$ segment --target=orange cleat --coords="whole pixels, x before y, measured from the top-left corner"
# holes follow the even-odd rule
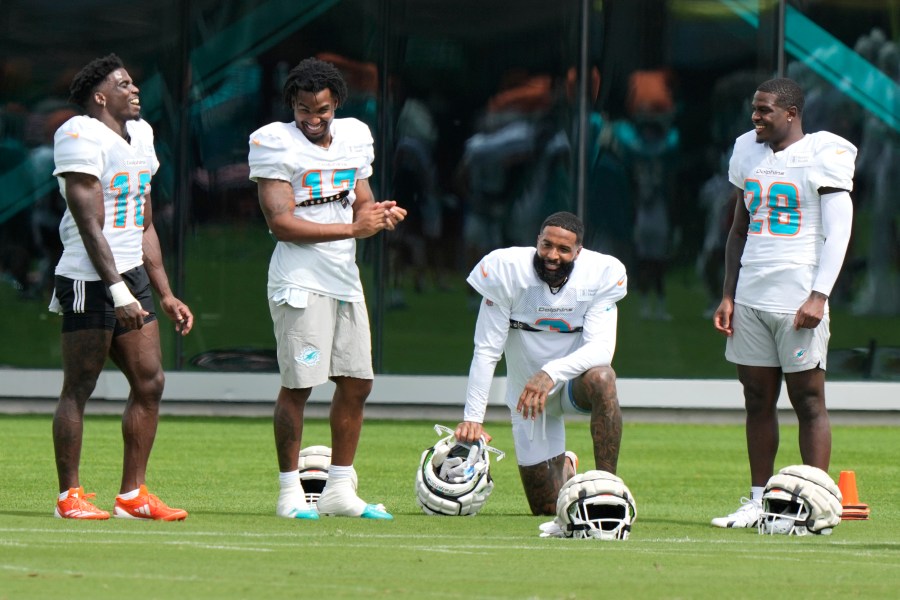
[[[187,511],[169,507],[155,495],[149,493],[146,487],[143,483],[140,487],[138,496],[130,500],[124,500],[117,496],[115,501],[114,514],[115,518],[170,521],[183,520],[188,516]]]
[[[95,493],[85,494],[82,487],[68,489],[68,497],[62,500],[57,500],[54,517],[68,519],[97,520],[105,520],[110,518],[109,513],[99,509],[86,500],[95,496]]]
[[[570,462],[572,466],[575,473],[577,474],[578,470],[579,463],[579,459],[576,453],[572,451],[565,451],[565,456]]]

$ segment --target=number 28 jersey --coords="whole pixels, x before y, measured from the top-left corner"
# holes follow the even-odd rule
[[[130,138],[130,143],[100,121],[86,116],[77,116],[68,120],[56,131],[54,139],[54,153],[55,169],[52,175],[57,176],[62,196],[66,197],[64,173],[72,172],[92,175],[98,179],[103,193],[104,217],[103,232],[114,258],[117,272],[122,273],[143,263],[144,203],[150,192],[150,181],[160,165],[154,150],[152,127],[143,120],[126,121],[126,129]],[[98,281],[100,277],[90,259],[72,214],[67,207],[59,228],[64,251],[55,271],[57,275],[84,281]]]
[[[743,197],[750,219],[746,244],[742,255],[735,302],[768,312],[795,312],[809,296],[818,269],[819,259],[825,238],[822,220],[821,201],[818,190],[825,187],[851,191],[857,150],[849,141],[825,131],[808,134],[780,152],[774,152],[767,144],[757,142],[755,131],[750,131],[737,138],[729,167],[729,181],[743,190]]]

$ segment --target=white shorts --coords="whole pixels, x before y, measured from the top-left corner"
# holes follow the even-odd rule
[[[509,406],[511,415],[514,444],[518,465],[523,466],[532,466],[543,462],[565,453],[565,431],[564,414],[591,414],[578,406],[574,402],[572,382],[559,382],[548,396],[543,414],[534,420],[523,418],[516,410],[516,403]]]
[[[726,341],[725,357],[730,362],[746,366],[779,367],[786,373],[800,372],[816,368],[826,369],[827,351],[830,335],[829,318],[827,314],[815,329],[794,329],[793,325],[795,314],[789,313],[775,313],[758,310],[736,303],[732,319],[734,332]]]
[[[366,302],[347,302],[308,292],[307,307],[298,309],[285,303],[277,304],[269,300],[269,306],[273,321],[282,386],[291,389],[308,388],[323,384],[331,377],[350,377],[362,379],[373,379],[370,330]]]

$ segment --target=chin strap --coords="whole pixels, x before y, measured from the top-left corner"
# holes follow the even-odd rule
[[[498,449],[487,444],[482,436],[481,440],[473,444],[458,442],[460,445],[472,447],[479,445],[486,451],[497,455],[496,459],[498,462],[504,458],[506,453]],[[434,429],[437,434],[443,436],[448,435],[453,436],[455,435],[455,431],[445,426],[439,424],[435,424]],[[477,452],[473,453],[470,451],[469,457],[471,460],[473,456],[477,456]]]

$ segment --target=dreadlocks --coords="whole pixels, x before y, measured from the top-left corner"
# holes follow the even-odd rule
[[[319,92],[325,89],[330,89],[337,106],[341,106],[348,95],[347,85],[340,72],[333,64],[314,58],[308,58],[303,60],[289,72],[288,76],[283,89],[283,99],[288,108],[293,108],[295,97],[300,92]]]

